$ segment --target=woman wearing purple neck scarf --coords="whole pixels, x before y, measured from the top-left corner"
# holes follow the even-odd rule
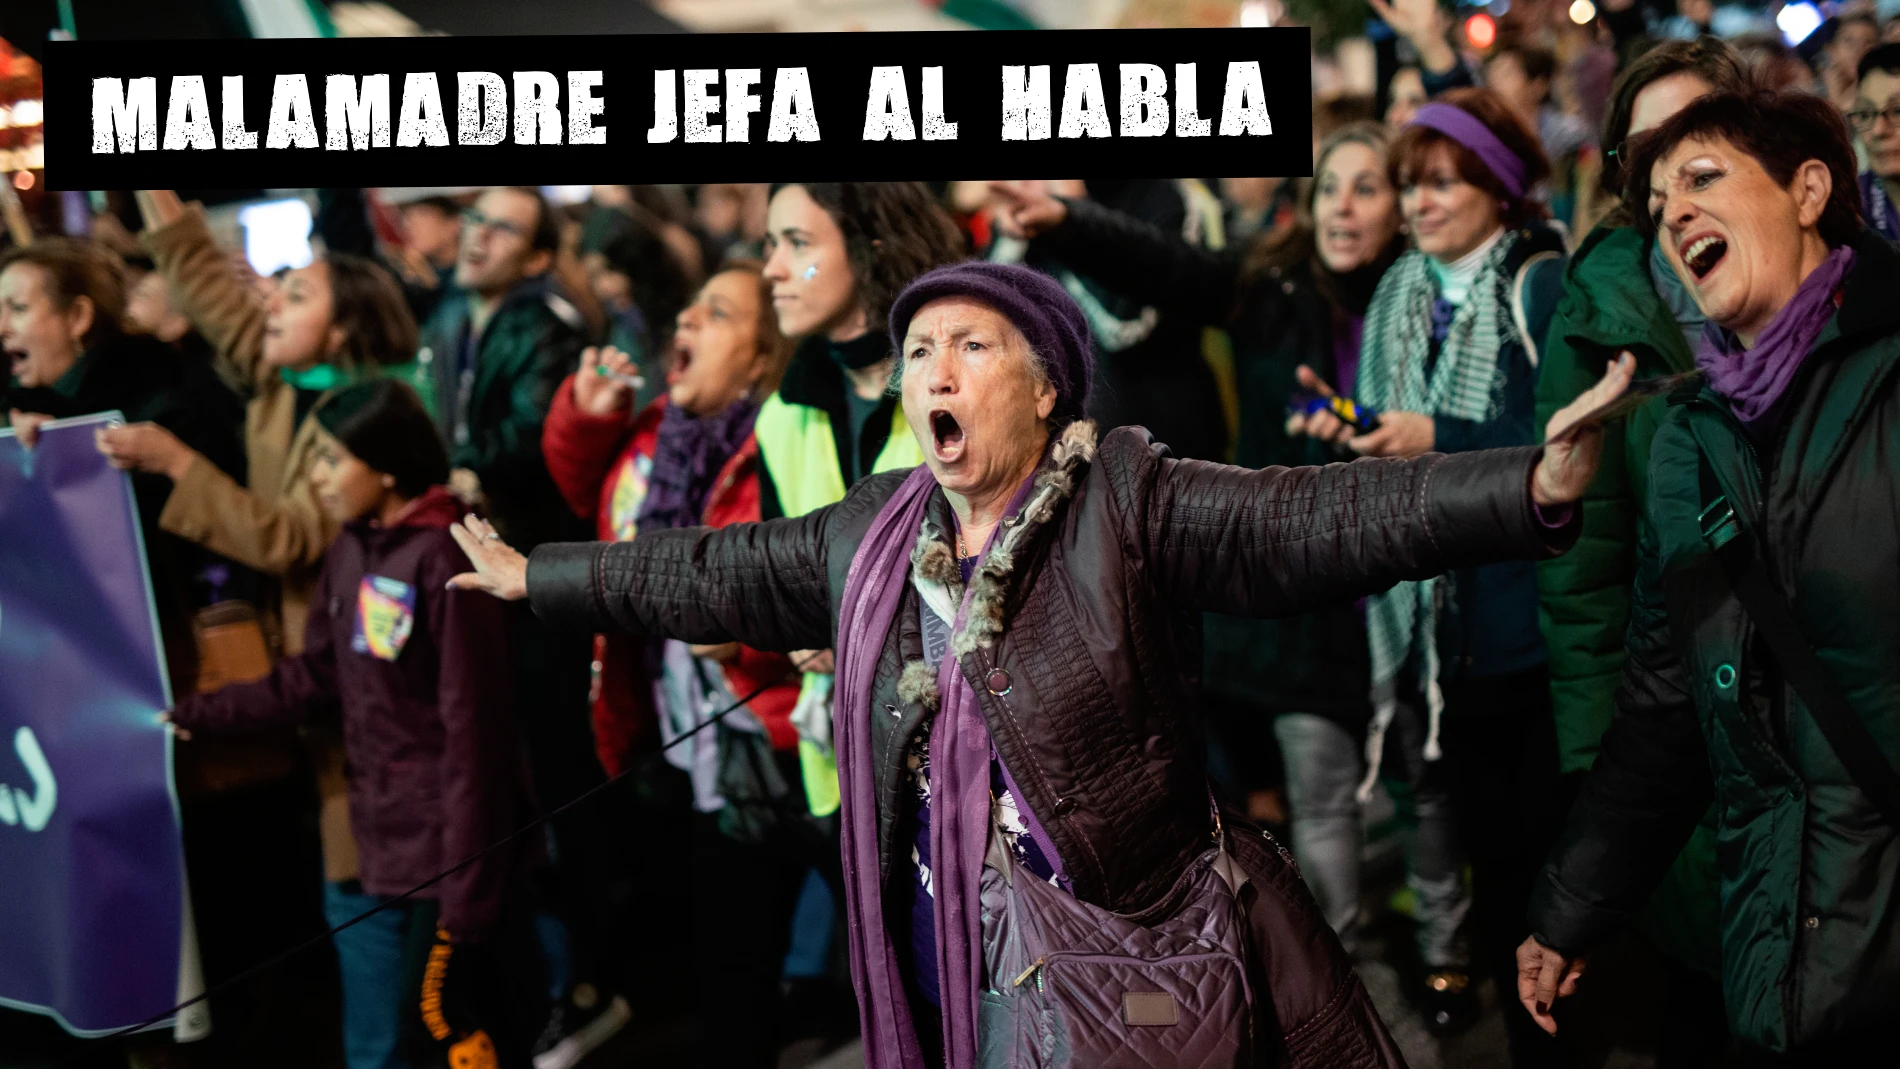
[[[1767,1064],[1863,1065],[1890,1054],[1893,1008],[1900,1003],[1900,851],[1897,761],[1900,757],[1900,524],[1900,396],[1900,251],[1862,225],[1851,144],[1840,113],[1809,93],[1707,95],[1632,144],[1627,199],[1709,320],[1696,361],[1707,381],[1678,390],[1652,445],[1626,663],[1614,722],[1532,901],[1533,938],[1519,948],[1519,997],[1548,1030],[1552,1002],[1569,992],[1584,955],[1631,919],[1713,801],[1717,826],[1726,1004],[1733,1033]]]
[[[1570,539],[1569,508],[1595,471],[1600,427],[1550,446],[1258,471],[1176,458],[1137,427],[1097,435],[1081,417],[1094,373],[1085,314],[1053,279],[1014,265],[967,263],[937,269],[915,280],[890,310],[903,410],[926,464],[865,479],[840,503],[791,520],[647,534],[630,543],[543,546],[526,562],[475,522],[461,533],[478,569],[456,582],[531,602],[543,617],[582,626],[641,628],[695,642],[739,640],[766,650],[836,646],[838,669],[834,726],[843,792],[843,853],[851,961],[871,1069],[1140,1065],[1396,1067],[1402,1061],[1286,853],[1262,832],[1211,814],[1198,717],[1196,613],[1292,614],[1473,561],[1550,555]],[[1628,371],[1620,366],[1560,419],[1565,425],[1622,390]],[[1052,916],[1093,918],[1055,933]],[[1109,931],[1118,946],[1079,956]]]

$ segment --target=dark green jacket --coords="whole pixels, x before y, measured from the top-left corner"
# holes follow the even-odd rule
[[[452,466],[471,470],[479,477],[491,517],[501,536],[523,551],[544,541],[586,536],[587,527],[570,512],[549,475],[541,451],[542,426],[558,385],[574,370],[586,341],[581,315],[542,278],[525,280],[506,296],[469,351],[471,325],[468,295],[459,290],[444,297],[422,330],[418,375],[433,385],[436,396],[433,409],[446,440]],[[473,368],[465,382],[463,368]]]
[[[1623,672],[1641,512],[1652,440],[1667,412],[1666,399],[1659,397],[1629,417],[1606,437],[1599,473],[1582,502],[1583,530],[1577,546],[1565,556],[1539,563],[1540,624],[1548,646],[1553,705],[1563,772],[1586,772],[1597,759],[1599,741],[1612,720],[1614,690]],[[1613,357],[1625,349],[1635,355],[1638,379],[1691,370],[1694,362],[1672,313],[1654,289],[1649,269],[1651,242],[1632,227],[1603,226],[1592,231],[1567,263],[1564,294],[1548,333],[1537,392],[1536,424],[1541,430],[1555,413],[1595,382]],[[1719,975],[1721,962],[1713,814],[1708,815],[1638,921],[1641,930],[1660,950],[1711,976]]]
[[[1790,387],[1781,428],[1771,443],[1750,443],[1719,397],[1707,390],[1675,398],[1652,444],[1627,660],[1612,722],[1562,841],[1534,891],[1531,921],[1547,945],[1576,952],[1598,944],[1642,907],[1713,799],[1717,811],[1725,997],[1732,1028],[1743,1042],[1783,1051],[1868,1029],[1884,1029],[1900,999],[1900,837],[1856,787],[1801,700],[1786,684],[1709,554],[1698,518],[1703,508],[1698,457],[1704,453],[1745,528],[1757,539],[1805,634],[1844,689],[1889,763],[1900,764],[1900,379],[1900,250],[1869,231],[1860,241],[1841,305]]]

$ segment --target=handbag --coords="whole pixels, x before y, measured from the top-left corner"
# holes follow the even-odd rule
[[[993,806],[988,852],[980,881],[985,978],[978,1006],[978,1064],[985,1069],[1113,1069],[1160,1066],[1182,1069],[1224,1069],[1251,1064],[1253,999],[1244,958],[1245,922],[1236,893],[1247,878],[1227,852],[1217,812],[1213,847],[1191,861],[1160,900],[1137,913],[1122,914],[1093,906],[1030,874],[1003,845]]]

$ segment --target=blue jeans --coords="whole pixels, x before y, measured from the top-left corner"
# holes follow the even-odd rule
[[[405,1043],[405,1013],[410,1010],[405,953],[412,908],[399,904],[332,936],[339,962],[343,1001],[344,1050],[348,1069],[409,1069],[410,1063]],[[354,880],[346,883],[326,882],[324,896],[325,917],[333,928],[377,906],[381,898],[362,892]]]
[[[1363,837],[1361,810],[1355,793],[1366,768],[1355,738],[1332,721],[1315,714],[1278,715],[1273,726],[1284,757],[1294,854],[1326,920],[1350,952],[1356,940],[1361,898],[1360,872]],[[1419,784],[1414,790],[1418,827],[1407,856],[1407,883],[1414,893],[1419,952],[1427,968],[1464,968],[1468,956],[1460,933],[1471,901],[1462,879],[1463,859],[1447,792],[1433,784]],[[1397,748],[1410,733],[1400,728],[1388,736],[1387,746]],[[1388,753],[1386,768],[1404,767]]]

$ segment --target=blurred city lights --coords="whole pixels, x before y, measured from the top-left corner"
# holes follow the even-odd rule
[[[1596,17],[1597,11],[1595,4],[1590,0],[1575,0],[1568,8],[1569,17],[1574,24],[1581,25],[1587,25]]]
[[[1813,3],[1804,1],[1784,5],[1775,17],[1776,24],[1790,46],[1798,45],[1814,32],[1825,21],[1818,7]]]
[[[1471,16],[1466,20],[1464,27],[1466,36],[1473,47],[1480,49],[1487,49],[1495,42],[1497,34],[1497,25],[1495,19],[1488,14],[1480,12]]]

